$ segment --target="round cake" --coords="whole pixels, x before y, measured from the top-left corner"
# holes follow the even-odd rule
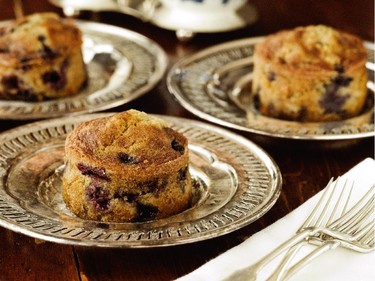
[[[65,145],[65,169],[63,177],[63,198],[68,208],[79,217],[86,219],[97,220],[109,222],[137,222],[163,218],[180,212],[188,208],[191,204],[192,192],[191,179],[189,171],[188,141],[183,135],[169,127],[167,123],[160,119],[135,110],[130,110],[107,117],[100,118],[81,123],[68,135]]]
[[[59,16],[53,13],[40,13],[30,15],[21,19],[7,22],[0,26],[0,99],[11,100],[34,101],[40,101],[73,95],[78,93],[84,84],[87,78],[86,70],[81,51],[82,39],[81,31],[75,26],[71,20],[59,18]]]
[[[252,92],[254,96],[254,101],[262,114],[272,117],[289,120],[313,122],[340,120],[357,115],[363,108],[368,93],[366,85],[367,81],[367,71],[365,65],[367,58],[367,53],[362,40],[355,36],[323,25],[300,27],[290,30],[286,30],[268,36],[255,47]]]

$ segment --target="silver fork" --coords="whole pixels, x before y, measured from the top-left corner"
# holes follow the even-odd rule
[[[235,272],[225,279],[225,281],[238,281],[242,280],[255,281],[262,268],[282,253],[296,245],[308,237],[314,236],[318,233],[325,229],[334,216],[334,214],[341,213],[337,210],[344,208],[345,210],[351,194],[351,189],[347,196],[343,207],[344,193],[347,187],[346,182],[335,202],[334,211],[329,215],[327,211],[331,206],[334,197],[337,196],[337,189],[339,178],[333,184],[333,177],[327,185],[320,199],[307,219],[294,236],[285,242],[254,264],[250,266]]]
[[[286,255],[275,272],[271,276],[267,281],[273,281],[286,280],[296,273],[296,272],[327,251],[335,249],[340,246],[346,248],[359,252],[366,253],[374,250],[375,244],[374,232],[375,222],[373,217],[374,213],[375,200],[374,193],[375,185],[373,185],[367,193],[358,201],[354,207],[335,221],[329,224],[326,230],[321,233],[318,237],[310,237],[294,246]],[[291,261],[302,246],[308,243],[319,244],[321,246],[311,252],[301,259],[291,267],[287,269]]]
[[[280,270],[276,271],[267,281],[285,281],[305,266],[329,250],[333,250],[339,247],[349,248],[350,249],[362,253],[366,253],[375,250],[374,237],[374,226],[373,224],[364,231],[362,236],[357,239],[353,241],[347,241],[336,238],[331,238],[328,240],[322,240],[316,237],[310,238],[308,240],[313,240],[313,244],[321,244],[321,246],[311,252],[298,261],[298,262],[288,269],[284,269],[284,267]],[[294,251],[289,252],[286,259],[288,262],[284,262],[285,267],[289,265],[289,262],[300,248],[302,245],[301,243],[296,246]]]

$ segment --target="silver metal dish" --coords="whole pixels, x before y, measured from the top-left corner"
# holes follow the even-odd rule
[[[257,11],[255,7],[252,3],[245,1],[237,10],[227,1],[217,2],[223,6],[221,10],[213,10],[212,7],[201,1],[196,1],[193,3],[185,3],[189,1],[179,1],[181,3],[172,3],[178,1],[143,0],[132,1],[116,0],[92,0],[88,1],[72,0],[50,0],[51,3],[61,8],[67,17],[76,16],[83,10],[96,11],[106,11],[119,12],[137,17],[143,21],[148,22],[162,28],[175,31],[178,38],[183,40],[186,39],[180,35],[191,37],[198,33],[225,32],[242,28],[255,22],[258,17]],[[234,3],[239,1],[230,1]]]
[[[150,22],[162,28],[177,31],[177,36],[179,30],[189,31],[195,33],[205,33],[226,32],[238,29],[243,28],[254,23],[258,19],[257,11],[252,3],[248,2],[236,11],[227,8],[225,13],[218,14],[213,11],[198,9],[191,10],[187,9],[181,11],[181,9],[172,9],[163,5],[159,5],[155,10],[153,15],[150,20]]]
[[[365,42],[369,57],[367,65],[369,76],[368,88],[370,92],[367,104],[362,113],[355,117],[341,121],[308,123],[289,121],[264,116],[255,108],[251,93],[252,70],[253,68],[252,57],[255,44],[261,41],[263,37],[238,40],[214,46],[187,57],[175,64],[169,72],[167,79],[168,89],[187,110],[205,120],[231,128],[264,136],[288,139],[307,140],[349,140],[375,136],[373,116],[374,112],[374,73],[375,69],[374,60],[374,43]]]
[[[190,170],[193,180],[194,198],[192,207],[179,214],[163,219],[139,223],[106,223],[81,219],[72,214],[65,206],[61,193],[61,177],[64,167],[63,162],[65,137],[79,122],[108,115],[98,113],[41,121],[16,128],[0,135],[0,226],[37,238],[58,243],[87,246],[116,247],[130,247],[135,248],[168,246],[194,242],[216,237],[231,232],[249,224],[259,218],[271,208],[279,196],[282,182],[280,171],[272,159],[259,147],[245,138],[217,127],[200,122],[172,117],[160,116],[169,122],[174,129],[180,131],[189,139],[190,163]]]
[[[160,81],[166,70],[168,62],[166,54],[157,44],[140,34],[121,28],[104,24],[81,21],[77,21],[77,26],[82,30],[84,38],[83,53],[89,77],[87,85],[77,95],[69,97],[40,102],[4,101],[0,100],[0,119],[39,119],[95,112],[115,107],[129,102],[141,96],[151,89]]]

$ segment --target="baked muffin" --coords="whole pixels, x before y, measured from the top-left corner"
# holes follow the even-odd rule
[[[63,177],[63,198],[68,208],[79,217],[86,219],[114,222],[136,222],[162,218],[178,213],[188,208],[191,203],[192,193],[191,180],[188,167],[189,163],[187,140],[183,135],[170,128],[165,121],[135,110],[130,110],[118,114],[81,123],[67,136],[65,147],[65,169]]]
[[[268,116],[283,119],[301,121],[323,121],[340,120],[354,116],[361,111],[365,103],[368,92],[366,87],[367,79],[367,71],[365,65],[367,58],[366,50],[361,39],[353,35],[322,25],[299,27],[292,30],[282,31],[268,36],[255,47],[252,92],[261,113]]]
[[[73,95],[78,93],[86,81],[87,76],[81,50],[82,40],[82,35],[80,30],[75,26],[71,20],[62,19],[53,13],[42,13],[30,15],[19,20],[10,21],[0,26],[0,99],[12,100],[35,101],[40,101]]]

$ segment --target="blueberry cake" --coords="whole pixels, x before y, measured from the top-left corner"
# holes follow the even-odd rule
[[[87,76],[81,50],[82,40],[82,36],[81,32],[74,24],[71,20],[61,18],[57,15],[53,13],[39,13],[27,16],[21,19],[7,22],[0,26],[0,99],[7,100],[40,101],[77,94],[85,83]]]
[[[285,30],[268,36],[255,47],[252,91],[255,103],[261,113],[267,116],[283,119],[307,122],[315,122],[340,120],[357,115],[362,109],[365,103],[368,92],[366,87],[367,79],[367,73],[365,65],[367,58],[366,50],[361,39],[353,35],[322,25],[299,27],[292,30]]]
[[[191,179],[188,166],[189,162],[187,140],[183,135],[170,128],[166,122],[160,119],[135,110],[131,110],[81,123],[68,135],[65,145],[65,169],[63,177],[63,198],[68,208],[80,218],[110,222],[139,222],[162,218],[181,212],[190,206],[192,195]]]

